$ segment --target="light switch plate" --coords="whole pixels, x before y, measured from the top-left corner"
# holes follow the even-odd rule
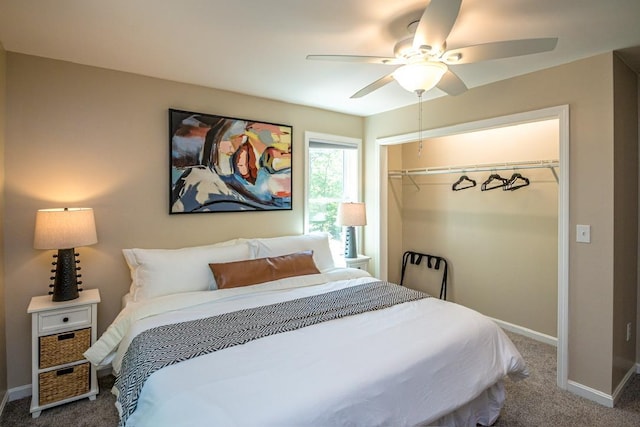
[[[576,228],[576,242],[583,243],[590,243],[590,225],[577,225]]]

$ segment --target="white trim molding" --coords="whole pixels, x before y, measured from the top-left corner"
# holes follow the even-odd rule
[[[30,383],[25,385],[9,389],[7,392],[8,398],[8,402],[28,397],[32,395],[32,387]]]
[[[595,402],[607,407],[612,408],[614,405],[614,401],[613,396],[592,388],[576,382],[567,379],[567,391]]]
[[[558,293],[557,336],[558,341],[557,384],[562,389],[567,389],[569,349],[568,351],[569,321],[569,238],[570,231],[569,220],[570,216],[569,191],[570,138],[569,131],[570,127],[569,118],[569,105],[564,105],[550,109],[556,114],[559,121],[559,155],[560,163],[558,197]]]
[[[562,120],[562,116],[566,114],[568,120],[569,105],[563,105],[552,107],[486,119],[433,129],[423,130],[421,134],[423,139],[441,137],[498,128],[502,127],[534,122],[543,120],[556,119]],[[410,133],[385,137],[377,138],[376,141],[379,145],[395,145],[419,141],[420,135],[419,131]]]
[[[614,391],[612,395],[610,395],[579,383],[569,380],[567,382],[567,390],[575,394],[593,401],[609,408],[613,408],[621,396],[625,388],[636,373],[638,369],[638,364],[634,364],[628,371]]]
[[[515,333],[552,346],[557,348],[558,342],[557,338],[531,329],[507,322],[498,319],[490,318],[499,326],[504,329]]]
[[[618,401],[622,394],[625,388],[631,380],[633,375],[635,375],[636,371],[636,365],[634,364],[628,371],[623,378],[616,388],[613,393],[613,404],[615,405]]]
[[[379,231],[377,234],[377,239],[376,244],[379,251],[378,256],[378,262],[375,263],[374,275],[381,280],[388,280],[388,208],[387,174],[388,168],[387,146],[379,145],[375,147],[376,153],[374,166],[377,170],[385,172],[380,175],[378,184],[380,189],[385,189],[382,191],[375,191],[376,200],[374,201],[379,207],[379,212],[378,216],[379,224]]]
[[[307,214],[308,207],[307,204],[307,197],[309,193],[309,145],[312,140],[325,143],[338,145],[343,144],[357,147],[358,153],[358,167],[359,171],[358,182],[358,201],[363,201],[363,174],[364,170],[363,165],[363,148],[362,139],[337,135],[309,131],[305,131],[304,134],[304,206],[304,231],[306,234],[309,230]],[[362,242],[358,242],[362,248]]]

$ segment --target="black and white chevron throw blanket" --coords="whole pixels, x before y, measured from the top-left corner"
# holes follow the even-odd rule
[[[120,427],[125,425],[127,419],[136,409],[138,397],[147,378],[153,373],[164,367],[230,347],[275,334],[294,330],[327,321],[371,311],[383,309],[397,304],[427,298],[427,294],[386,282],[377,281],[321,294],[254,308],[246,309],[206,318],[152,328],[143,332],[133,339],[123,359],[120,373],[114,386],[118,391],[117,401],[121,409]]]

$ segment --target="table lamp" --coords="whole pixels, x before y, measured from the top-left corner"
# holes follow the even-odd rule
[[[34,249],[57,249],[58,253],[53,255],[55,268],[50,271],[56,274],[51,277],[52,283],[49,287],[54,289],[49,292],[53,301],[65,301],[78,298],[78,285],[83,283],[77,280],[82,275],[77,273],[82,268],[76,265],[80,262],[75,257],[80,255],[75,252],[75,247],[91,245],[97,243],[97,237],[93,209],[89,208],[61,208],[57,209],[42,209],[37,211],[34,238]]]
[[[340,203],[338,208],[337,221],[337,225],[346,226],[345,249],[344,258],[357,258],[357,245],[355,235],[355,226],[362,226],[366,225],[366,215],[365,204],[361,202],[357,203],[351,202]]]

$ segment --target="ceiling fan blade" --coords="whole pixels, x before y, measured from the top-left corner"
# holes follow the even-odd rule
[[[439,89],[445,92],[449,95],[458,95],[468,90],[468,89],[462,80],[454,73],[449,69],[443,76],[439,82],[436,86]]]
[[[448,51],[441,57],[443,61],[448,64],[464,64],[525,55],[550,51],[556,47],[558,40],[557,38],[539,38],[537,39],[529,39],[495,42],[470,46],[465,47]]]
[[[307,55],[306,59],[311,60],[317,60],[328,61],[341,62],[364,63],[368,63],[388,65],[394,65],[403,64],[406,62],[397,58],[385,57],[366,56],[346,55]]]
[[[359,98],[364,96],[380,88],[394,80],[392,73],[379,79],[360,90],[349,98]]]
[[[414,35],[413,45],[414,49],[420,49],[421,46],[429,46],[438,50],[444,49],[446,38],[447,38],[458,16],[462,0],[431,0],[424,11]]]

